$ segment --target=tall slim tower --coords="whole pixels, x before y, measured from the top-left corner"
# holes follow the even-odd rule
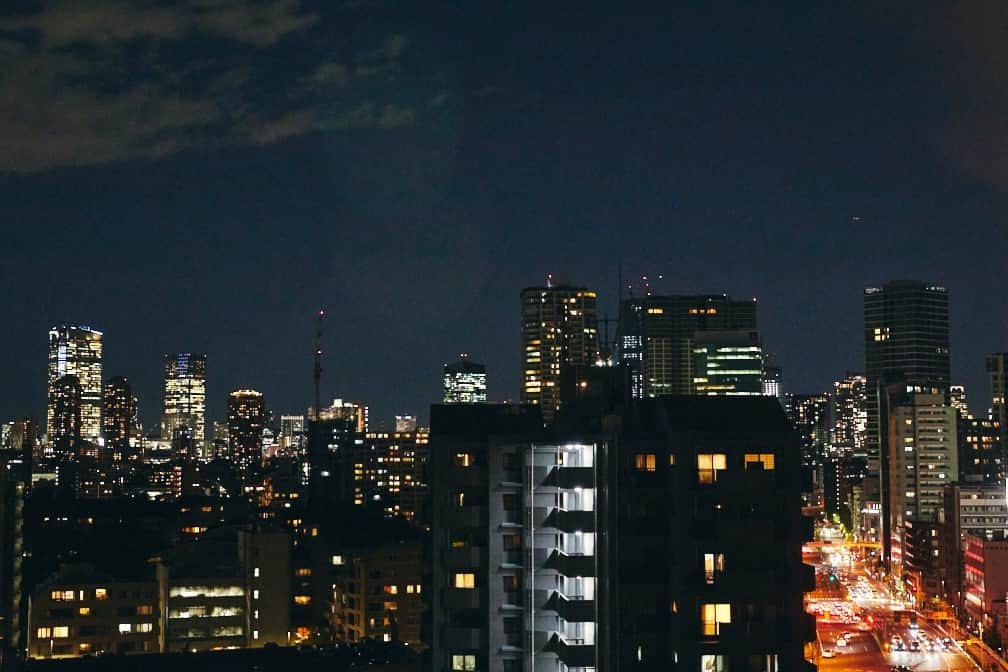
[[[105,449],[103,457],[117,462],[127,457],[130,451],[130,441],[135,435],[135,400],[129,380],[124,377],[113,377],[106,381],[104,388],[103,405],[103,434],[105,441]]]
[[[59,378],[51,384],[49,391],[50,400],[53,405],[53,418],[49,426],[49,438],[54,447],[55,455],[61,459],[76,458],[80,453],[82,446],[82,387],[77,376],[68,374]]]
[[[990,419],[995,425],[997,433],[999,446],[999,453],[1002,459],[1002,470],[1008,468],[1008,429],[1008,386],[1008,352],[990,354],[987,358],[987,369],[990,385],[991,403],[989,411]],[[1006,479],[1006,488],[1008,488],[1008,479]]]
[[[833,450],[839,457],[867,457],[866,446],[867,413],[866,378],[861,373],[847,372],[843,380],[834,382],[834,390],[832,398],[832,407],[833,423],[830,442]]]
[[[554,285],[550,280],[546,286],[528,287],[521,291],[522,317],[522,340],[523,384],[521,392],[521,403],[540,405],[544,422],[551,421],[560,404],[560,388],[561,368],[565,366],[594,366],[599,357],[598,324],[595,292],[584,287]]]
[[[173,440],[180,431],[188,431],[197,444],[201,444],[205,439],[206,378],[206,355],[186,352],[164,355],[164,412],[162,418],[162,438]]]
[[[877,472],[886,452],[879,447],[888,444],[885,436],[884,395],[886,387],[893,384],[904,385],[920,392],[928,392],[934,389],[947,396],[950,383],[950,371],[948,295],[947,288],[916,281],[898,281],[864,289],[864,316],[866,395],[868,404],[867,449],[870,468]]]
[[[96,443],[101,433],[102,373],[102,333],[87,326],[59,325],[49,330],[48,387],[50,391],[47,410],[47,432],[53,432],[56,400],[53,395],[54,385],[57,379],[69,375],[76,376],[81,388],[81,414],[80,437],[84,440]]]
[[[229,451],[231,460],[239,464],[244,468],[261,459],[263,434],[266,420],[266,412],[262,393],[248,389],[241,389],[233,392],[229,395],[227,408]]]

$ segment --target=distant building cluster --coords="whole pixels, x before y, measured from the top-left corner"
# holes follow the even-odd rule
[[[818,649],[815,622],[803,610],[803,596],[818,588],[813,569],[801,561],[815,519],[840,523],[897,592],[919,605],[952,605],[965,626],[1008,630],[1004,591],[1008,583],[1008,503],[1005,499],[1007,353],[993,353],[985,362],[991,386],[984,413],[971,412],[965,388],[951,384],[948,290],[935,284],[901,281],[864,289],[864,368],[839,374],[826,390],[789,390],[783,369],[770,357],[757,323],[757,301],[718,294],[660,294],[646,289],[619,297],[618,320],[600,317],[597,291],[549,279],[520,291],[515,319],[520,346],[518,404],[489,398],[487,368],[464,353],[442,366],[439,398],[424,417],[409,411],[374,423],[365,400],[339,398],[278,414],[261,390],[248,386],[216,394],[204,353],[174,352],[162,356],[163,390],[156,427],[143,427],[137,393],[127,376],[103,377],[103,333],[87,326],[59,325],[50,330],[45,425],[29,416],[0,424],[0,655],[41,659],[116,654],[162,654],[296,646],[383,646],[424,669],[454,671],[664,669],[781,671],[809,669]],[[226,401],[225,417],[208,416],[210,398]]]

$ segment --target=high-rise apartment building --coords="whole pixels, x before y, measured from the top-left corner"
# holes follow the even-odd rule
[[[175,442],[179,436],[200,448],[206,437],[205,412],[206,408],[206,355],[193,353],[177,353],[164,355],[164,408],[161,427],[161,438]]]
[[[886,472],[884,461],[886,451],[879,448],[887,446],[884,392],[888,386],[895,384],[926,392],[934,388],[947,395],[950,382],[950,370],[948,292],[946,288],[914,281],[897,281],[864,289],[864,326],[866,393],[868,405],[867,450],[870,463],[882,473]]]
[[[639,400],[602,418],[592,400],[566,400],[548,434],[533,408],[505,405],[439,405],[431,409],[432,535],[432,662],[434,669],[457,670],[807,670],[802,648],[815,638],[814,620],[803,612],[803,592],[814,589],[814,571],[801,563],[801,542],[812,533],[801,517],[795,441],[778,402],[758,396],[749,398],[700,397]]]
[[[295,454],[301,454],[307,443],[305,416],[301,415],[282,415],[280,423],[280,434],[279,443],[282,450]]]
[[[48,427],[49,437],[55,456],[61,459],[77,458],[82,449],[82,418],[83,394],[80,382],[76,375],[68,374],[57,379],[50,385],[49,398],[52,410],[52,416]]]
[[[1006,466],[1002,469],[1002,478],[1008,467],[1008,410],[1008,364],[1008,353],[1001,352],[989,355],[986,360],[991,399],[989,413],[990,420],[996,427],[999,442],[998,449],[1001,454],[1002,464]]]
[[[755,301],[736,301],[725,295],[678,296],[648,296],[625,299],[621,308],[621,359],[630,366],[632,396],[638,398],[671,395],[689,395],[695,392],[694,350],[696,333],[708,331],[757,330]]]
[[[895,566],[900,565],[903,559],[902,550],[909,522],[918,524],[936,522],[943,505],[942,487],[958,480],[959,473],[956,422],[956,410],[946,404],[944,393],[926,394],[910,392],[897,400],[890,394],[891,402],[888,409],[889,490],[883,495],[883,517],[889,519],[890,540],[883,539],[883,555]]]
[[[560,405],[560,388],[561,368],[568,366],[594,366],[599,357],[596,293],[586,288],[549,283],[545,286],[529,287],[521,291],[523,383],[520,396],[522,403],[540,405],[544,422],[550,422]]]
[[[467,353],[461,353],[458,361],[444,365],[443,384],[443,403],[484,403],[487,399],[487,384],[486,369],[484,365],[471,361]]]
[[[785,410],[787,417],[798,436],[802,471],[803,491],[810,492],[823,486],[822,475],[823,466],[826,458],[830,427],[830,396],[827,392],[817,394],[786,394]]]
[[[229,458],[244,468],[261,459],[263,435],[266,419],[266,411],[262,393],[247,388],[232,392],[229,396],[227,406]]]
[[[105,456],[114,462],[129,458],[130,453],[131,439],[135,438],[135,425],[136,419],[135,399],[129,380],[124,377],[113,377],[106,381],[103,394],[103,431]]]
[[[766,359],[766,355],[764,352],[764,357],[762,387],[762,395],[777,398],[783,407],[784,401],[784,394],[781,367],[770,363]]]
[[[81,389],[81,415],[80,438],[96,444],[101,432],[102,376],[102,333],[87,326],[76,326],[60,325],[49,330],[49,348],[48,381],[50,393],[47,411],[47,432],[53,432],[56,401],[53,395],[53,386],[56,380],[67,375],[77,376]]]
[[[830,435],[831,450],[839,457],[850,457],[867,458],[866,440],[867,418],[866,378],[862,374],[847,372],[843,379],[833,383],[832,412],[833,423]]]
[[[702,396],[754,396],[763,394],[762,348],[758,332],[754,331],[704,331],[695,333],[693,351],[693,393]]]
[[[23,533],[23,507],[26,488],[26,479],[30,481],[30,475],[26,474],[16,462],[16,457],[12,460],[0,455],[0,667],[6,668],[7,659],[13,660],[10,667],[14,667],[24,645],[21,638]]]

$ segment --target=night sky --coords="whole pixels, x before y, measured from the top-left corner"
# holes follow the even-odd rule
[[[765,346],[782,366],[788,391],[822,390],[847,369],[862,369],[862,288],[894,278],[915,278],[945,284],[951,290],[953,378],[968,385],[974,411],[985,406],[984,354],[1008,348],[1005,260],[1008,247],[1008,87],[1008,5],[1002,2],[854,3],[688,3],[693,9],[630,12],[622,3],[470,3],[318,2],[64,0],[0,10],[0,295],[2,371],[0,418],[44,414],[47,329],[60,322],[89,324],[105,332],[105,376],[127,375],[138,389],[145,426],[154,426],[161,410],[161,353],[186,349],[208,353],[209,416],[220,418],[230,389],[254,386],[278,413],[301,410],[310,403],[314,311],[327,309],[323,396],[364,400],[376,425],[406,411],[425,416],[440,394],[441,365],[463,350],[487,365],[491,398],[517,400],[519,380],[519,291],[549,273],[599,290],[603,310],[615,315],[619,260],[626,276],[664,274],[656,292],[720,292],[757,299]]]

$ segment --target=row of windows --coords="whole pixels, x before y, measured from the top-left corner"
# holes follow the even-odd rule
[[[36,635],[38,639],[58,639],[69,638],[70,634],[70,630],[69,626],[45,626],[37,628]],[[153,632],[153,623],[139,623],[135,624],[127,623],[121,623],[117,625],[119,634],[148,633]]]
[[[83,601],[86,599],[84,590],[77,591],[73,590],[55,590],[51,592],[51,600],[59,602],[66,602],[78,600]],[[94,588],[93,598],[96,600],[104,600],[108,599],[108,591],[104,588]],[[90,597],[90,590],[89,593],[88,597]]]
[[[717,478],[717,472],[727,469],[727,455],[722,453],[714,454],[707,454],[703,453],[697,455],[697,466],[699,483],[714,483]],[[773,453],[745,453],[744,458],[744,466],[746,470],[761,468],[766,471],[775,470],[775,457]],[[637,453],[634,459],[634,469],[640,471],[655,472],[657,468],[657,456],[653,453]],[[669,466],[675,465],[675,454],[669,454]]]

